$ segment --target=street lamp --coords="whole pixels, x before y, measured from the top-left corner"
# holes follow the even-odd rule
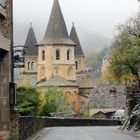
[[[25,48],[29,48],[27,46],[23,45],[16,45],[18,46],[13,46],[13,56],[14,64],[14,68],[20,68],[24,67],[25,61]]]

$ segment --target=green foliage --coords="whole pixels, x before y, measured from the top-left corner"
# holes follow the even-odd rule
[[[39,93],[35,88],[29,87],[18,87],[17,90],[17,103],[16,105],[18,110],[20,114],[21,115],[25,116],[30,115],[39,115],[39,110],[40,102]]]
[[[55,88],[49,87],[51,88],[47,88],[49,89],[47,90],[45,98],[46,98],[46,103],[43,108],[43,110],[41,114],[41,115],[46,116],[53,112],[66,112],[71,111],[71,107],[68,102],[64,93],[63,90],[58,89],[60,88]]]
[[[41,90],[37,89],[33,87],[27,86],[29,87],[18,87],[17,90],[17,101],[16,105],[20,115],[24,116],[37,115],[47,116],[48,115],[52,112],[67,112],[72,110],[70,105],[69,104],[63,91],[57,88],[48,88],[44,94],[45,94],[42,101],[41,97],[42,98]]]
[[[110,72],[111,72],[114,79],[115,80],[121,82],[127,79],[128,80],[137,80],[139,83],[140,85],[140,13],[136,16],[138,17],[131,18],[125,25],[121,25],[118,27],[119,31],[119,33],[113,45],[112,54],[112,58],[110,64]]]

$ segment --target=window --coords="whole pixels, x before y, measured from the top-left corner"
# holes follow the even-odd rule
[[[78,63],[79,62],[75,61],[76,66],[76,70],[78,70]]]
[[[28,62],[28,70],[30,70],[30,64],[32,63]]]
[[[60,60],[60,50],[57,49],[56,52],[56,60]]]
[[[70,50],[67,50],[67,60],[70,60]]]
[[[45,59],[45,51],[43,49],[42,54],[42,61],[46,60]]]
[[[34,62],[32,62],[31,65],[31,70],[34,70]]]

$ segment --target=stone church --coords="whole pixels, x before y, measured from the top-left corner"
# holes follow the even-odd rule
[[[38,87],[46,88],[52,86],[63,88],[65,93],[66,93],[71,104],[73,105],[74,111],[79,112],[81,105],[83,109],[85,107],[88,102],[88,96],[82,95],[80,95],[80,85],[77,84],[77,78],[79,74],[83,74],[84,73],[85,65],[85,57],[73,22],[72,28],[70,34],[68,34],[67,28],[65,22],[60,6],[58,0],[54,0],[54,1],[47,28],[43,40],[39,43],[37,43],[34,31],[32,24],[29,29],[29,30],[25,44],[26,48],[25,49],[25,57],[24,68],[22,69],[21,70],[18,83],[20,83],[24,81],[25,80],[29,81],[30,84],[35,85]]]
[[[85,66],[85,57],[74,25],[74,22],[69,36],[67,29],[61,9],[58,0],[54,0],[54,1],[51,13],[46,32],[43,39],[40,43],[37,43],[37,41],[34,30],[31,23],[25,43],[26,49],[25,47],[24,64],[24,68],[21,69],[20,76],[18,79],[20,81],[27,80],[32,85],[44,79],[48,80],[55,76],[59,76],[69,81],[76,81],[76,78],[77,74],[84,72]]]

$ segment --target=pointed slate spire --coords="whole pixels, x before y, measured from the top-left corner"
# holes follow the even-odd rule
[[[79,40],[76,30],[74,26],[74,22],[70,33],[70,37],[73,42],[77,44],[76,45],[74,52],[75,50],[75,56],[76,56],[80,55],[84,57],[84,54]]]
[[[30,25],[30,26],[26,40],[25,45],[26,46],[28,47],[26,48],[25,49],[25,55],[37,55],[38,54],[38,50],[37,46],[34,46],[38,43],[37,42],[35,35],[34,30],[32,26],[32,22]]]
[[[46,32],[44,38],[42,42],[43,45],[43,43],[46,44],[60,44],[75,45],[73,41],[69,38],[66,26],[60,6],[58,0],[54,0],[54,1],[50,17]]]

